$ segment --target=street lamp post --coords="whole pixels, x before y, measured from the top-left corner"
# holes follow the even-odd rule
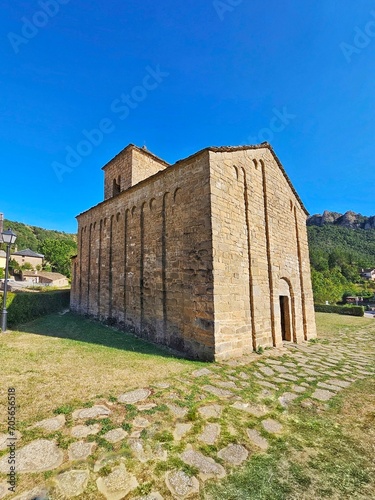
[[[9,229],[2,232],[1,235],[1,242],[6,243],[6,259],[5,280],[4,285],[3,304],[3,308],[1,318],[1,330],[3,333],[7,331],[7,314],[6,305],[8,282],[8,274],[9,268],[10,250],[11,246],[16,240],[16,234]]]

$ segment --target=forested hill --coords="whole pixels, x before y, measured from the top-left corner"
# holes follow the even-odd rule
[[[326,260],[328,264],[331,253],[337,255],[342,254],[347,257],[348,263],[356,264],[360,267],[375,267],[375,229],[352,229],[345,227],[328,225],[320,226],[308,226],[308,234],[312,264],[319,268],[317,258]]]
[[[71,257],[77,253],[76,235],[52,230],[48,230],[38,227],[29,225],[22,223],[10,221],[5,219],[3,225],[4,229],[10,228],[17,234],[16,246],[18,250],[23,250],[27,248],[44,255],[43,270],[58,272],[66,276],[70,277],[71,271]],[[17,262],[13,262],[11,266],[16,266]],[[26,263],[22,268],[26,269]],[[29,270],[30,264],[27,268]]]
[[[314,300],[319,303],[341,301],[344,294],[366,296],[373,296],[375,292],[375,282],[369,282],[361,279],[359,272],[360,268],[375,268],[375,229],[353,228],[331,223],[326,223],[322,225],[308,225],[308,231]]]
[[[76,242],[76,235],[74,234],[67,233],[54,230],[49,230],[34,226],[30,226],[26,224],[12,221],[4,219],[4,229],[11,228],[16,233],[17,237],[16,245],[19,250],[28,248],[36,252],[40,251],[40,246],[42,242],[48,239],[65,240]]]

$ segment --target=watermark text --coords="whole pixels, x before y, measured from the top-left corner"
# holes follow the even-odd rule
[[[277,108],[272,108],[273,115],[270,120],[268,126],[260,129],[256,136],[248,136],[246,143],[249,144],[258,144],[263,142],[267,142],[271,143],[277,133],[283,132],[291,122],[296,119],[296,115],[289,113],[285,105],[281,110]]]
[[[101,119],[96,127],[90,130],[84,129],[81,133],[83,137],[74,147],[69,145],[64,148],[66,153],[64,163],[56,161],[52,162],[52,167],[59,182],[63,182],[63,177],[66,173],[70,173],[81,164],[84,158],[89,156],[95,148],[101,145],[105,137],[116,130],[116,125],[113,118],[108,116]],[[133,87],[129,93],[123,93],[111,102],[110,107],[111,112],[120,120],[124,120],[128,118],[131,112],[137,108],[147,97],[151,91],[153,91],[169,76],[168,72],[161,70],[159,65],[155,67],[146,66],[146,74],[139,85]]]
[[[214,0],[213,2],[213,6],[220,20],[223,21],[227,13],[230,13],[234,11],[236,7],[243,3],[243,0]]]
[[[7,403],[8,407],[8,436],[7,441],[8,455],[8,459],[9,471],[7,475],[8,490],[14,493],[16,489],[16,439],[17,441],[16,432],[16,392],[15,388],[10,387],[8,390],[8,399]]]
[[[359,55],[363,50],[369,46],[373,38],[375,38],[375,10],[370,12],[371,18],[363,28],[356,26],[354,29],[354,35],[352,43],[340,42],[340,48],[347,62],[350,63],[352,60],[354,54]]]

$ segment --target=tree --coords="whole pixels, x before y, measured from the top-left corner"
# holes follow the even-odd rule
[[[16,260],[11,258],[9,261],[9,269],[13,271],[15,270],[19,270],[20,269],[20,265]]]
[[[334,269],[335,267],[342,268],[346,260],[344,252],[340,249],[336,248],[329,254],[328,261],[329,267],[330,269]]]
[[[49,263],[53,272],[58,272],[70,278],[71,270],[71,265],[70,258],[77,253],[76,243],[69,239],[54,239],[50,238],[44,240],[39,246],[38,250],[45,256],[46,264],[45,268]]]
[[[328,270],[329,266],[328,265],[328,259],[327,254],[319,250],[320,249],[311,248],[310,255],[311,266],[318,271],[324,271]]]
[[[336,268],[330,271],[320,272],[312,268],[311,272],[314,300],[317,303],[323,303],[326,301],[333,303],[340,302],[345,292],[351,295],[356,294],[355,286],[351,283],[343,276],[338,268]]]

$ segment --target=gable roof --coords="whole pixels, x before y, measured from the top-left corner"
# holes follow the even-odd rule
[[[143,154],[152,158],[153,160],[158,162],[166,166],[170,166],[170,164],[145,148],[145,147],[141,148],[133,144],[130,144],[127,146],[117,154],[108,162],[102,167],[102,170],[104,170],[117,158],[121,155],[128,150],[135,150]]]
[[[2,257],[6,258],[6,252],[2,250],[0,250],[0,257]]]
[[[53,281],[61,279],[67,279],[67,277],[59,273],[53,272],[42,271],[38,272],[28,271],[22,271],[22,276],[29,277],[40,277],[44,278],[49,279]]]
[[[158,177],[164,175],[169,168],[173,168],[191,160],[191,159],[207,152],[232,152],[248,150],[268,149],[271,153],[280,169],[285,179],[305,214],[308,216],[309,214],[286,172],[281,162],[274,151],[271,145],[267,142],[256,145],[230,146],[222,146],[218,147],[214,146],[207,147],[183,159],[179,160],[173,164],[169,164],[152,153],[147,150],[138,147],[132,144],[130,144],[113,158],[102,168],[103,170],[116,158],[128,149],[135,149],[149,155],[161,163],[165,164],[168,168],[160,171],[144,179],[137,184],[128,189],[129,190]],[[77,219],[94,208],[111,202],[112,198],[104,200],[91,208],[82,212],[76,216]],[[128,190],[119,193],[122,195],[128,191]]]
[[[12,253],[12,255],[17,255],[26,257],[43,258],[44,258],[44,255],[37,253],[27,248],[27,249],[22,250],[15,252]]]
[[[263,143],[256,145],[230,146],[221,146],[219,147],[211,146],[203,149],[184,159],[177,161],[176,164],[187,161],[196,156],[207,151],[218,152],[232,152],[248,150],[256,150],[266,148],[270,151],[281,171],[292,191],[299,203],[302,209],[308,217],[309,213],[303,203],[286,172],[280,160],[277,156],[271,145],[267,142],[263,142]]]

